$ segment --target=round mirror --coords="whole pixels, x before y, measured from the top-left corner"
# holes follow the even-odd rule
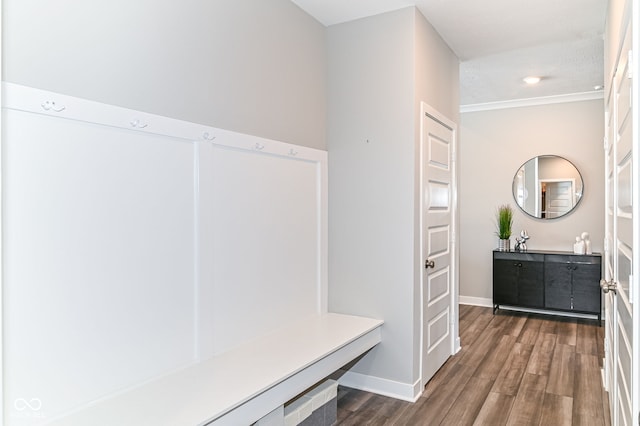
[[[531,216],[542,219],[553,219],[561,217],[569,213],[578,205],[583,193],[583,182],[581,174],[571,162],[561,157],[553,155],[545,155],[533,158],[526,162],[517,170],[513,182],[513,196],[518,206],[525,212]]]

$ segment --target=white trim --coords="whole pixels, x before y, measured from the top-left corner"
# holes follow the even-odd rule
[[[193,184],[194,182],[193,195],[194,208],[193,215],[193,230],[194,234],[193,245],[193,251],[194,255],[193,264],[193,272],[194,280],[192,284],[194,289],[193,298],[193,325],[195,334],[195,338],[193,344],[193,356],[195,360],[200,360],[201,349],[201,332],[200,321],[201,315],[199,302],[200,298],[201,268],[200,269],[201,243],[200,238],[201,232],[200,225],[201,221],[200,214],[200,143],[193,143]]]
[[[467,296],[462,296],[461,294],[459,301],[460,304],[464,305],[468,305],[486,307],[493,307],[493,302],[491,298],[487,298]]]
[[[3,296],[4,290],[4,284],[3,280],[4,272],[4,254],[2,241],[4,240],[3,229],[4,220],[2,214],[4,210],[4,191],[1,190],[4,186],[3,178],[4,172],[2,168],[4,154],[2,147],[5,143],[0,143],[0,419],[5,419],[5,414],[4,403],[5,399],[4,394],[5,394],[4,361],[3,355],[4,353],[4,310],[3,312],[4,300]],[[2,9],[2,3],[0,0],[0,71],[2,68],[3,63],[2,40],[2,24],[3,18]],[[3,88],[0,84],[0,107],[4,107],[4,97]],[[3,134],[2,119],[3,114],[0,108],[0,135]],[[0,142],[3,142],[1,136],[0,137]],[[3,424],[2,420],[0,420],[0,424]]]
[[[242,149],[293,158],[304,161],[314,161],[322,163],[327,161],[326,151],[212,127],[207,125],[180,120],[66,95],[2,81],[2,107],[11,109],[120,128],[145,133],[161,135],[183,139],[186,142],[200,141],[236,149]]]
[[[421,395],[421,378],[412,384],[399,382],[349,371],[348,371],[338,379],[340,385],[385,396],[410,402],[416,402]]]
[[[328,276],[328,193],[329,186],[328,183],[328,163],[326,155],[317,161],[317,178],[318,192],[317,206],[319,217],[317,234],[318,236],[318,257],[317,261],[318,267],[318,271],[317,282],[319,286],[318,305],[319,312],[323,313],[328,312],[329,285]]]
[[[483,103],[463,105],[460,106],[460,112],[463,113],[501,109],[544,105],[561,103],[604,99],[604,90],[599,91],[586,92],[562,95],[548,96],[544,97],[520,99]]]
[[[629,24],[632,28],[631,55],[631,69],[632,75],[627,77],[632,79],[632,91],[631,95],[632,101],[632,163],[633,217],[632,221],[633,227],[632,232],[633,238],[633,265],[635,269],[640,263],[640,218],[640,173],[639,169],[640,157],[640,134],[638,114],[640,110],[640,53],[640,30],[637,24],[640,17],[640,5],[634,0],[631,4],[631,16]],[[633,350],[632,355],[632,396],[632,423],[637,425],[640,420],[640,374],[638,373],[640,366],[640,296],[637,290],[640,285],[640,273],[636,271],[631,274],[630,289],[637,289],[630,294],[631,302],[633,306],[632,331]]]

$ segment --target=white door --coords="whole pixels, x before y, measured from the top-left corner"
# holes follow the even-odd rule
[[[557,218],[567,213],[574,207],[573,194],[575,193],[574,188],[574,182],[567,180],[562,181],[541,181],[544,189],[545,211],[545,218]]]
[[[637,79],[637,70],[632,70],[630,56],[632,42],[631,8],[626,8],[621,28],[619,45],[614,54],[618,55],[617,64],[613,73],[606,105],[607,109],[606,180],[607,184],[605,258],[605,276],[602,284],[604,293],[606,330],[605,357],[605,384],[609,392],[613,426],[638,424],[639,397],[638,364],[639,301],[638,294],[638,273],[633,271],[638,266],[639,244],[638,183],[639,185],[636,157],[638,153],[638,135],[637,100],[638,96]]]
[[[603,261],[604,265],[604,279],[606,283],[613,281],[614,267],[614,257],[611,249],[614,245],[614,226],[615,222],[614,201],[615,181],[614,150],[615,128],[612,97],[613,90],[608,93],[605,103],[605,134],[606,138],[605,149],[605,236]],[[617,299],[614,293],[608,291],[603,295],[604,309],[605,343],[604,378],[604,385],[608,392],[610,408],[614,406],[616,400],[616,387],[614,381],[614,341],[613,337],[617,328],[616,319]],[[613,409],[611,412],[613,418]]]
[[[421,228],[422,277],[421,281],[422,301],[422,385],[424,386],[435,373],[456,350],[458,345],[457,317],[457,284],[455,232],[455,145],[455,125],[423,103],[421,135]]]

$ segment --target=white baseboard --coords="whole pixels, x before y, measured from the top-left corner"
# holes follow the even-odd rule
[[[493,302],[491,298],[483,298],[477,297],[465,296],[459,295],[459,303],[465,305],[469,305],[487,307],[493,307]]]
[[[338,379],[339,384],[348,387],[398,399],[410,402],[416,402],[420,396],[422,392],[420,388],[420,380],[413,384],[403,383],[381,378],[348,371]]]

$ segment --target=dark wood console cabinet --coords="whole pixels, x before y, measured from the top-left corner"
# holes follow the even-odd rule
[[[601,321],[601,290],[599,284],[601,276],[601,254],[579,255],[568,252],[549,252],[537,251],[515,252],[504,252],[495,250],[493,254],[493,299],[494,313],[501,305],[518,308],[518,307],[596,315]]]

